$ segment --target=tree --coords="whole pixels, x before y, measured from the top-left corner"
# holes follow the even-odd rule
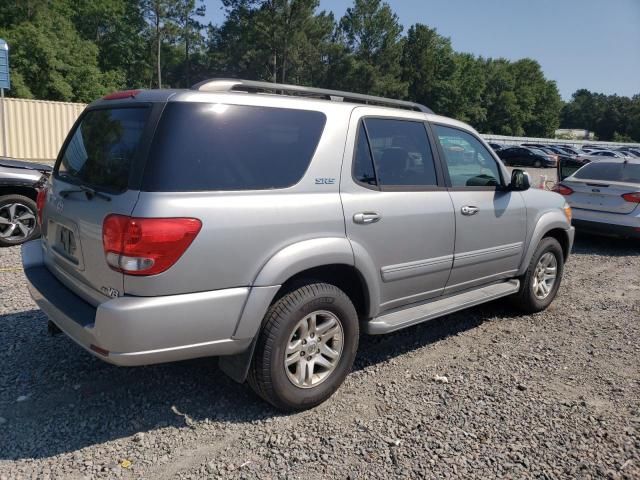
[[[452,82],[457,66],[450,40],[437,34],[436,30],[421,24],[417,24],[410,27],[403,47],[402,64],[402,79],[408,83],[408,96],[413,100],[427,105],[435,111],[445,115],[452,115],[455,111],[455,84]]]
[[[322,57],[327,54],[334,25],[333,16],[324,12],[314,13],[319,4],[318,0],[222,0],[227,10],[227,19],[220,28],[214,32],[213,50],[218,69],[240,76],[265,80],[285,82],[292,78],[303,84],[308,83],[323,72]]]
[[[355,0],[354,6],[347,9],[339,24],[336,40],[344,43],[345,48],[339,60],[339,68],[334,72],[333,83],[356,92],[400,98],[407,97],[407,82],[402,80],[402,70],[401,63],[403,42],[401,35],[403,27],[399,23],[398,17],[391,9],[389,5],[378,0]],[[344,58],[346,54],[350,54],[353,58]],[[338,77],[336,73],[341,73],[344,77]],[[345,72],[345,68],[351,71]]]
[[[561,112],[561,127],[566,128],[578,128],[593,131],[600,140],[608,140],[628,138],[640,142],[640,94],[632,98],[591,92],[585,89],[580,89],[573,94],[571,101],[564,105]]]
[[[204,26],[196,19],[205,15],[206,7],[201,4],[196,7],[196,0],[177,0],[170,10],[170,16],[173,20],[176,32],[176,37],[177,41],[182,43],[184,50],[184,82],[185,86],[190,86],[191,70],[191,54],[194,46],[198,46],[203,43],[201,31]]]
[[[161,59],[162,45],[165,38],[172,27],[170,14],[175,6],[177,0],[141,0],[141,9],[144,16],[151,24],[154,32],[154,45],[156,62],[157,88],[162,88],[162,74]]]
[[[0,35],[7,40],[11,48],[11,58],[13,73],[13,88],[10,93],[24,97],[65,101],[89,102],[115,88],[119,81],[113,74],[101,72],[98,63],[98,50],[95,44],[80,38],[71,21],[53,9],[44,9],[34,15],[29,21],[21,22],[6,30],[0,30]]]

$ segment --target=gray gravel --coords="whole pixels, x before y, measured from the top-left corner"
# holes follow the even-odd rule
[[[235,384],[218,371],[212,359],[133,369],[112,367],[90,356],[63,336],[46,337],[45,319],[29,298],[19,266],[19,249],[0,249],[0,470],[0,479],[43,478],[308,478],[565,478],[640,478],[640,247],[626,242],[579,237],[557,300],[545,313],[518,317],[502,301],[456,314],[388,336],[363,338],[355,369],[335,396],[316,410],[285,416],[265,405],[245,386]]]

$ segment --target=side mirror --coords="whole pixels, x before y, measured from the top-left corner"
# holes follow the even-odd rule
[[[524,191],[529,189],[531,185],[530,177],[528,173],[520,169],[515,169],[512,171],[511,182],[509,186],[511,191]]]

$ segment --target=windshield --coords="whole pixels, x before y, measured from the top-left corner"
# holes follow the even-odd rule
[[[600,162],[591,163],[578,170],[573,176],[577,179],[581,179],[635,183],[640,183],[640,164],[636,163],[620,162],[614,163]]]
[[[55,170],[55,176],[71,183],[81,184],[108,191],[118,193],[127,189],[133,160],[138,150],[143,131],[150,111],[149,107],[99,109],[90,111],[84,115],[72,135]]]

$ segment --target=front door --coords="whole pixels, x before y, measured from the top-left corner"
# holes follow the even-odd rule
[[[449,275],[453,260],[454,231],[454,217],[452,204],[441,173],[437,169],[425,124],[418,113],[415,121],[385,117],[386,110],[369,107],[360,107],[355,110],[351,121],[341,179],[341,196],[344,210],[346,232],[354,250],[356,266],[363,271],[373,272],[378,285],[370,285],[375,291],[380,312],[441,295]]]
[[[446,167],[445,173],[448,178],[449,190],[455,213],[456,231],[454,262],[445,293],[452,293],[513,276],[518,268],[523,254],[526,231],[526,215],[524,202],[520,193],[499,188],[506,183],[496,160],[477,138],[469,132],[449,126],[436,124],[432,126]]]

